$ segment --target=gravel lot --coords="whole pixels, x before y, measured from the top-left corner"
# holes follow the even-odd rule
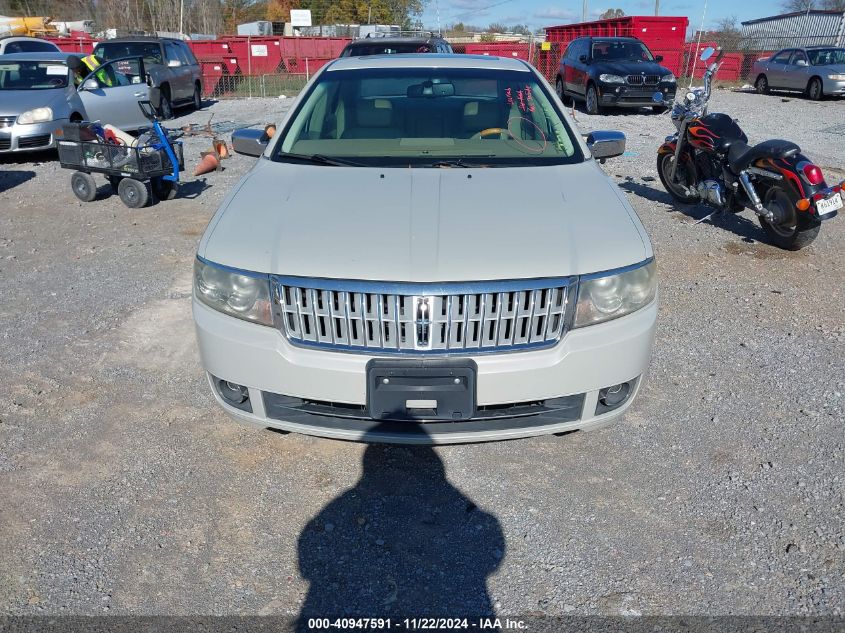
[[[214,404],[199,366],[190,313],[191,264],[200,234],[225,193],[255,160],[235,155],[221,172],[186,180],[180,199],[131,212],[104,185],[98,201],[80,204],[69,190],[69,175],[49,155],[0,160],[0,580],[0,614],[322,614],[338,601],[360,615],[485,613],[516,614],[842,614],[845,609],[845,447],[843,393],[845,389],[845,218],[826,223],[812,247],[794,254],[768,246],[750,212],[695,226],[705,207],[675,208],[655,177],[655,148],[672,129],[668,118],[644,112],[597,117],[576,112],[581,129],[617,128],[627,132],[629,154],[604,166],[626,192],[648,230],[657,252],[661,282],[660,322],[650,375],[637,404],[621,424],[595,433],[433,449],[359,445],[245,428],[230,421]],[[717,91],[710,108],[737,116],[753,142],[780,135],[799,143],[833,181],[842,178],[845,103]],[[278,119],[291,100],[220,102],[171,124],[229,121],[261,124]],[[190,172],[210,139],[186,139]],[[361,583],[345,584],[351,569]]]

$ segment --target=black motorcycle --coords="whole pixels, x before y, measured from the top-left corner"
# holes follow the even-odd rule
[[[748,207],[757,214],[761,225],[773,243],[784,249],[798,250],[807,246],[817,237],[822,220],[832,219],[845,204],[845,182],[829,187],[825,182],[821,169],[802,154],[799,145],[785,140],[768,140],[753,146],[747,144],[747,138],[734,119],[724,113],[707,114],[712,79],[719,67],[721,52],[704,73],[704,87],[691,90],[684,95],[681,90],[670,111],[677,133],[668,137],[658,150],[657,168],[660,179],[666,189],[676,200],[686,203],[702,202],[716,208],[704,220],[720,212],[736,213]],[[715,51],[708,47],[700,57],[705,63]],[[663,103],[662,93],[654,93],[654,103]]]

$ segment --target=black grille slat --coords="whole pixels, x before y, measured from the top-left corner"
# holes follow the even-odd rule
[[[660,75],[653,75],[649,74],[645,75],[640,75],[628,75],[626,79],[629,85],[655,85],[659,83]]]

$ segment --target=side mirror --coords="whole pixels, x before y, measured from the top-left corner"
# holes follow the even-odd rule
[[[655,92],[652,96],[652,101],[656,103],[656,104],[660,104],[664,102],[664,97],[663,93],[659,92]]]
[[[177,60],[169,60],[167,66],[173,68],[177,68],[181,66],[182,65],[181,61]]]
[[[655,56],[655,61],[658,62],[658,63],[663,61],[664,57],[662,55],[659,55]]]
[[[808,65],[807,61],[803,59],[798,59],[800,60],[796,60],[795,65],[801,67],[807,67]]]
[[[588,134],[586,139],[586,143],[594,158],[603,163],[606,159],[619,156],[625,152],[626,138],[623,132],[615,131],[595,131]]]
[[[582,63],[587,63],[588,61],[588,56],[583,54],[579,56],[578,60]]]
[[[700,61],[705,61],[709,59],[713,54],[716,50],[712,47],[706,47],[702,52],[700,57]]]
[[[89,78],[82,84],[81,89],[90,91],[92,90],[96,90],[100,88],[99,82],[93,78]]]
[[[264,130],[247,128],[244,128],[233,131],[232,135],[232,148],[239,153],[258,157],[264,152],[269,142],[269,137]]]

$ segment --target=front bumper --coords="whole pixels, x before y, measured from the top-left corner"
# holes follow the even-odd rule
[[[348,440],[406,443],[458,443],[518,438],[602,426],[621,416],[634,401],[649,361],[655,331],[657,310],[656,302],[637,312],[610,322],[568,332],[556,347],[533,351],[471,356],[477,365],[477,408],[489,410],[508,409],[507,415],[491,415],[461,422],[433,423],[381,423],[368,418],[363,411],[367,401],[366,365],[374,356],[294,347],[278,330],[241,321],[215,311],[193,299],[193,310],[202,364],[209,375],[249,388],[251,410],[243,410],[226,403],[211,384],[216,399],[232,417],[244,422],[301,433]],[[599,389],[633,380],[632,393],[622,406],[603,414],[597,405]],[[519,404],[553,401],[561,407],[546,406],[528,410]]]
[[[845,80],[835,80],[828,78],[824,78],[823,83],[823,94],[831,96],[845,96]]]
[[[652,97],[655,92],[662,92],[665,103],[674,100],[677,85],[673,83],[662,83],[651,86],[632,86],[625,84],[612,84],[599,82],[598,86],[600,105],[605,106],[638,108],[659,105],[654,102]]]
[[[0,127],[0,153],[10,153],[34,151],[40,151],[55,148],[56,144],[55,132],[61,129],[66,120],[54,120],[48,122],[22,125],[16,123],[7,127]]]

